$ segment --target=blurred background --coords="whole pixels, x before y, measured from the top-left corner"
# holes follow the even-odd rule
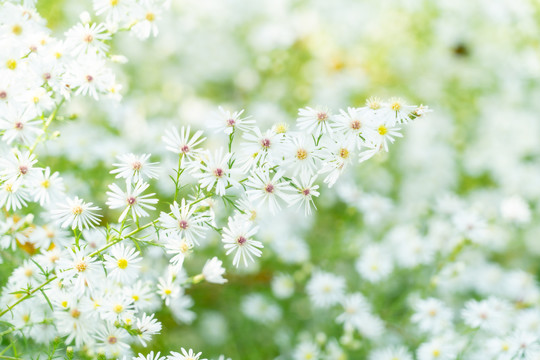
[[[540,2],[533,0],[377,0],[290,0],[173,0],[171,12],[160,14],[159,36],[142,43],[125,34],[115,37],[112,52],[127,56],[129,63],[118,66],[123,97],[121,102],[111,101],[97,108],[90,98],[72,100],[66,111],[78,119],[57,124],[61,137],[46,144],[41,153],[52,168],[63,173],[69,191],[104,204],[106,187],[113,179],[109,173],[111,158],[125,152],[151,152],[166,168],[174,168],[176,160],[167,157],[160,139],[166,127],[188,125],[203,129],[211,113],[220,105],[232,110],[244,109],[263,129],[281,121],[293,124],[299,107],[322,105],[334,109],[363,106],[369,96],[404,98],[409,104],[428,104],[434,113],[409,125],[388,154],[381,154],[368,162],[354,168],[318,200],[319,211],[311,218],[288,213],[263,223],[260,236],[268,245],[261,262],[245,271],[236,271],[227,259],[228,285],[203,284],[187,291],[194,303],[174,314],[167,310],[157,315],[166,330],[149,347],[166,352],[183,346],[203,350],[206,358],[224,353],[234,359],[272,359],[287,353],[306,333],[338,339],[343,327],[335,322],[336,313],[312,311],[302,285],[315,267],[345,275],[349,290],[364,292],[391,332],[397,334],[409,315],[402,293],[422,282],[422,268],[396,274],[382,287],[361,280],[351,267],[366,242],[382,238],[397,222],[420,227],[438,200],[450,194],[497,216],[501,200],[518,194],[535,211],[540,195],[540,100]],[[498,232],[492,242],[512,245],[492,249],[495,258],[504,266],[518,266],[538,276],[539,268],[535,257],[540,253],[537,226]],[[77,20],[80,13],[91,8],[90,1],[40,0],[37,7],[55,33],[62,33]],[[281,273],[291,275],[295,296],[281,300],[272,289],[272,280]],[[372,345],[351,347],[340,359],[363,359]],[[209,238],[203,254],[224,256],[217,236]],[[173,182],[159,181],[163,197],[173,191]],[[195,257],[185,266],[199,269],[205,259]],[[75,167],[89,175],[70,178],[69,170]],[[411,347],[421,340],[403,336]]]

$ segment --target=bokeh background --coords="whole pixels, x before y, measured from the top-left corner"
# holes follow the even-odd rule
[[[407,325],[411,311],[406,302],[409,289],[424,289],[431,270],[422,267],[395,272],[383,285],[363,281],[352,267],[365,242],[377,241],[398,223],[421,227],[439,199],[449,194],[497,216],[502,199],[518,194],[533,208],[533,219],[527,228],[509,228],[496,234],[493,247],[486,256],[504,266],[516,266],[538,276],[540,243],[534,222],[540,191],[540,91],[540,2],[533,0],[380,0],[293,0],[173,0],[171,11],[161,15],[158,37],[140,43],[126,33],[115,37],[112,52],[127,56],[129,63],[118,66],[123,97],[122,102],[101,102],[99,107],[89,98],[74,99],[65,111],[73,116],[56,125],[62,136],[48,143],[39,151],[51,167],[63,173],[69,191],[104,204],[106,186],[113,181],[109,173],[111,158],[125,152],[152,152],[167,167],[168,159],[160,139],[166,127],[186,125],[204,129],[206,121],[218,105],[237,110],[243,109],[264,128],[281,121],[293,124],[299,107],[322,105],[335,109],[363,105],[368,96],[401,97],[409,103],[430,105],[434,113],[407,126],[392,150],[350,170],[331,190],[322,194],[315,217],[308,218],[289,213],[264,221],[260,235],[269,245],[258,265],[242,272],[227,264],[229,283],[225,286],[202,284],[188,291],[195,304],[179,316],[165,310],[157,315],[166,329],[148,348],[167,352],[183,346],[203,350],[208,358],[223,353],[234,359],[270,359],[286,353],[306,334],[340,338],[343,327],[335,322],[336,313],[313,311],[303,287],[297,284],[294,297],[279,301],[270,290],[275,274],[289,273],[298,284],[304,283],[314,267],[346,276],[349,291],[361,291],[370,300],[390,333],[399,334],[413,348],[422,340],[399,332]],[[61,33],[74,23],[82,11],[92,8],[89,1],[39,0],[38,9],[54,32]],[[209,238],[199,260],[196,256],[185,266],[200,269],[206,256],[222,253],[218,236]],[[362,344],[348,349],[349,359],[364,359],[371,345]],[[296,259],[286,259],[271,247],[292,246]],[[155,182],[165,196],[173,190],[173,182]],[[75,177],[69,169],[79,169]]]

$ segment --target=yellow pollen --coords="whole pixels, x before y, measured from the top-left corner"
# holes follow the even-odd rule
[[[125,259],[123,258],[118,260],[117,264],[120,269],[125,269],[128,265],[128,261]]]
[[[80,206],[78,205],[74,207],[73,206],[72,211],[73,215],[81,215],[83,211],[83,208]]]
[[[376,98],[371,98],[367,100],[367,105],[370,109],[375,110],[379,109],[381,106],[380,101]]]
[[[249,213],[251,214],[249,219],[251,220],[249,221],[254,221],[257,217],[257,212],[254,210]]]
[[[349,153],[348,149],[344,148],[341,148],[339,154],[340,157],[344,159],[347,159],[349,157]]]
[[[18,299],[19,299],[24,295],[20,293],[17,293],[13,295]]]
[[[124,307],[120,304],[116,304],[113,308],[113,311],[118,314],[118,313],[122,312],[123,308]]]
[[[256,158],[258,154],[258,152],[256,152],[252,154],[252,158]]]
[[[56,52],[55,55],[55,56],[58,60],[61,56],[62,58],[62,53],[58,52]]]
[[[139,296],[135,295],[133,295],[132,298],[135,302],[139,300]]]
[[[93,304],[94,309],[96,309],[101,306],[100,305],[97,301],[94,301]]]
[[[25,323],[26,323],[30,320],[30,316],[28,314],[24,314],[22,318]]]
[[[9,193],[13,192],[13,185],[8,183],[8,184],[5,185],[5,191],[7,192],[11,192]]]
[[[438,349],[434,349],[436,350],[433,350],[432,355],[433,353],[433,357],[439,357],[440,355],[440,351]]]
[[[17,66],[17,62],[13,59],[8,59],[10,60],[7,60],[6,64],[7,68],[11,70],[15,70]]]
[[[87,269],[87,265],[85,261],[81,261],[75,265],[75,269],[79,272],[83,272]]]
[[[68,303],[68,302],[64,300],[64,301],[61,302],[61,306],[65,308],[67,307]]]
[[[35,96],[34,98],[33,96],[33,101],[36,105],[40,100],[39,97]]]
[[[153,13],[149,12],[150,13],[147,13],[145,17],[146,19],[147,20],[151,22],[155,20],[155,15]]]
[[[509,349],[509,345],[505,343],[505,344],[502,345],[502,350],[504,351],[508,351]]]
[[[388,132],[387,128],[383,125],[380,125],[378,129],[378,133],[383,136]]]
[[[432,317],[433,317],[437,314],[436,310],[432,309],[427,313]]]
[[[22,33],[23,29],[19,24],[14,24],[16,25],[13,25],[12,29],[12,33],[16,35],[20,35]]]
[[[164,290],[164,292],[166,295],[170,295],[172,292],[172,290],[168,288]]]
[[[401,105],[400,103],[396,101],[397,102],[392,103],[391,108],[391,109],[395,111],[399,111],[401,109]]]
[[[305,160],[308,156],[308,154],[306,150],[304,149],[298,149],[296,155],[299,160]]]
[[[73,318],[78,318],[80,316],[81,312],[77,309],[72,309],[70,313]]]
[[[189,249],[189,245],[185,242],[184,241],[181,245],[180,249],[182,253],[186,253]]]
[[[285,133],[286,133],[288,128],[286,124],[280,123],[278,124],[277,124],[275,129],[276,133],[280,134]]]
[[[24,273],[24,274],[26,277],[30,277],[34,274],[33,273],[32,269],[26,269]]]
[[[305,359],[308,360],[310,360],[314,358],[314,355],[312,353],[308,353],[305,355]]]
[[[44,188],[49,188],[50,186],[50,184],[49,180],[45,180],[41,182],[41,186]]]
[[[111,6],[115,6],[118,5],[119,0],[110,0],[110,4]]]

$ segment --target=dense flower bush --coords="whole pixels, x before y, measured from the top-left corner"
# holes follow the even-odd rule
[[[83,1],[0,1],[0,261],[0,359],[139,359],[143,360],[262,359],[325,360],[540,359],[540,300],[536,204],[540,198],[539,123],[537,116],[539,5],[532,1],[437,1],[237,1],[101,0]]]

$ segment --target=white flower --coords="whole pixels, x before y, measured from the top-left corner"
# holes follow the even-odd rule
[[[98,349],[107,357],[114,357],[120,354],[126,354],[129,350],[130,347],[128,343],[130,339],[130,335],[126,330],[122,328],[118,328],[113,325],[109,323],[109,324],[103,326],[98,330],[94,336],[97,342]]]
[[[393,263],[392,258],[387,250],[386,250],[379,244],[370,244],[364,248],[362,253],[355,265],[356,269],[361,276],[367,280],[374,283],[384,280],[389,276],[393,269]]]
[[[113,164],[117,169],[112,170],[110,174],[116,174],[116,178],[123,178],[135,183],[140,180],[150,179],[158,177],[157,170],[157,163],[148,162],[150,154],[135,155],[135,154],[130,153],[117,156],[117,159],[122,162]]]
[[[304,134],[298,134],[287,138],[288,142],[284,146],[284,154],[285,160],[282,164],[293,170],[291,174],[296,175],[305,173],[311,175],[312,175],[316,172],[317,162],[320,159],[319,150],[315,145],[312,138],[307,136]]]
[[[108,50],[108,45],[103,41],[110,40],[110,34],[108,34],[104,24],[93,23],[92,25],[88,24],[78,24],[74,26],[66,32],[66,47],[74,57],[82,54],[99,52],[103,53]]]
[[[109,254],[104,254],[106,269],[107,267],[108,274],[112,279],[124,283],[129,283],[137,278],[140,265],[136,265],[142,260],[138,251],[133,248],[125,246],[124,244],[117,244],[112,247]]]
[[[14,181],[6,181],[0,185],[0,208],[5,206],[7,210],[15,210],[20,209],[27,206],[27,202],[30,198],[26,188],[23,187],[20,180]]]
[[[166,305],[169,305],[171,300],[181,295],[181,289],[178,285],[173,282],[172,276],[167,276],[167,278],[159,278],[158,283],[158,293],[165,302]]]
[[[260,294],[250,294],[243,299],[241,306],[242,312],[250,319],[257,322],[261,323],[265,323],[278,322],[281,318],[282,314],[282,310],[279,306],[268,299],[264,296]]]
[[[217,258],[218,257],[214,257],[207,261],[204,266],[202,272],[205,280],[211,283],[222,284],[228,281],[222,277],[226,270],[222,267],[222,261]]]
[[[323,308],[327,308],[340,302],[344,297],[345,286],[346,286],[344,278],[333,274],[320,271],[316,271],[312,276],[306,286],[306,290],[314,307]]]
[[[67,72],[65,76],[65,82],[69,85],[69,89],[75,89],[75,95],[91,96],[96,100],[100,99],[98,94],[107,93],[110,88],[114,86],[115,82],[115,77],[111,70],[107,67],[104,59],[95,53],[91,53],[81,56],[67,68]]]
[[[294,283],[294,279],[290,275],[286,274],[278,274],[272,278],[271,286],[273,294],[278,298],[283,299],[289,298],[293,295],[295,287]]]
[[[302,173],[298,179],[293,178],[292,183],[295,189],[295,192],[289,195],[290,207],[298,204],[300,209],[303,208],[306,216],[311,215],[311,208],[316,208],[313,201],[313,197],[318,197],[320,193],[316,190],[320,187],[314,184],[317,176],[310,176],[306,173]]]
[[[379,349],[372,352],[369,357],[369,360],[413,360],[413,358],[406,347],[402,346],[394,346],[392,347],[388,347],[383,349]]]
[[[207,360],[205,359],[199,359],[202,354],[202,352],[196,353],[191,349],[190,348],[188,352],[183,348],[181,348],[181,350],[182,354],[181,354],[177,352],[172,352],[170,353],[172,354],[167,357],[168,360]]]
[[[208,122],[208,127],[216,130],[216,132],[225,132],[225,134],[230,135],[236,129],[238,129],[245,132],[253,128],[256,121],[248,119],[250,117],[244,118],[240,118],[244,110],[233,112],[224,109],[220,106],[218,108],[219,112],[214,114],[213,118]]]
[[[298,345],[295,349],[293,353],[293,360],[314,360],[319,359],[320,353],[319,347],[313,342],[308,342],[304,341]]]
[[[58,172],[51,173],[49,166],[43,170],[39,172],[32,182],[31,190],[34,201],[39,202],[42,206],[61,199],[64,194],[65,189],[63,181]]]
[[[193,160],[200,152],[200,149],[194,148],[207,138],[200,136],[204,133],[199,130],[190,138],[190,126],[186,127],[182,127],[179,134],[177,128],[171,128],[171,130],[165,132],[165,134],[162,138],[163,142],[167,145],[167,150],[168,150],[181,155],[189,160]]]
[[[142,318],[137,318],[136,327],[140,332],[137,336],[142,345],[146,347],[146,342],[151,340],[152,335],[158,334],[161,331],[162,327],[161,323],[156,319],[155,319],[153,314],[149,316],[144,312]],[[156,357],[156,359],[159,355],[159,352]]]
[[[190,242],[199,245],[198,239],[202,237],[205,231],[204,222],[208,220],[208,216],[206,213],[196,212],[198,206],[187,203],[183,197],[180,207],[176,201],[170,206],[172,216],[163,212],[161,214],[159,220],[161,225],[166,233],[171,234],[176,234],[179,238],[184,238]]]
[[[33,166],[37,161],[36,156],[27,151],[22,153],[18,150],[14,150],[5,158],[0,160],[0,177],[9,181],[14,181],[18,179],[31,180],[36,178],[41,169]]]
[[[144,354],[139,353],[137,357],[133,357],[132,360],[166,360],[166,357],[162,356],[159,356],[162,354],[159,352],[158,351],[155,355],[153,351],[152,351],[146,356],[142,355]],[[108,1],[110,0],[106,0]]]
[[[233,265],[237,267],[242,259],[246,267],[248,263],[247,260],[254,261],[253,255],[259,257],[263,254],[260,248],[264,248],[261,242],[251,239],[258,232],[258,226],[253,227],[251,223],[243,217],[238,215],[234,217],[229,217],[227,227],[223,229],[223,236],[222,241],[225,245],[226,255],[236,251],[233,261]]]
[[[255,127],[249,132],[244,133],[243,137],[246,141],[241,144],[241,150],[239,160],[242,171],[247,171],[255,167],[272,166],[280,159],[281,153],[283,150],[280,146],[283,140],[283,137],[272,129],[267,130],[266,132],[262,133],[258,127]]]
[[[323,134],[329,134],[333,133],[333,131],[330,123],[330,119],[331,115],[327,109],[314,109],[310,107],[303,108],[305,109],[300,109],[298,113],[297,124],[298,128],[302,130],[306,130],[308,134],[313,134],[316,138]]]
[[[163,234],[166,238],[165,242],[165,246],[167,254],[174,255],[170,260],[171,264],[178,267],[182,267],[185,258],[190,252],[194,245],[192,241],[188,241],[184,238],[181,238],[174,234]]]
[[[232,170],[230,169],[228,164],[232,156],[232,153],[224,153],[224,148],[220,148],[212,154],[209,150],[202,158],[202,163],[198,165],[201,172],[194,174],[194,177],[198,178],[202,188],[206,188],[207,191],[211,191],[215,186],[215,191],[216,195],[221,196],[225,195],[227,185],[232,182],[231,175]]]
[[[99,223],[99,219],[101,215],[96,214],[95,211],[102,210],[98,207],[93,205],[93,203],[86,203],[81,199],[77,197],[72,199],[67,198],[65,203],[57,204],[57,208],[51,211],[51,217],[62,227],[82,230],[86,228],[93,227]]]
[[[413,305],[415,312],[411,319],[412,322],[417,323],[420,329],[425,332],[432,332],[437,333],[447,329],[451,325],[453,316],[452,311],[441,301],[435,298],[428,298],[428,299],[416,301]]]
[[[57,266],[57,274],[60,279],[69,280],[75,285],[78,290],[82,292],[87,285],[91,289],[95,285],[96,281],[103,272],[101,265],[97,262],[95,258],[89,257],[86,251],[75,251],[70,254],[71,258],[69,259],[65,257],[59,260]]]
[[[291,186],[286,182],[282,180],[283,175],[284,175],[282,171],[277,171],[271,179],[268,171],[261,170],[253,173],[254,174],[247,179],[246,185],[252,189],[246,192],[250,200],[258,203],[259,207],[266,205],[268,205],[272,214],[276,214],[281,208],[278,199],[280,199],[290,204],[289,192],[292,190]]]
[[[2,140],[9,144],[15,141],[25,145],[31,145],[38,136],[42,133],[41,124],[42,122],[38,120],[34,120],[36,117],[35,111],[29,109],[23,110],[13,106],[9,106],[0,113],[0,130],[3,130]]]
[[[133,15],[137,20],[131,29],[131,30],[139,39],[143,40],[147,38],[151,35],[156,37],[158,33],[158,28],[156,22],[160,18],[163,8],[158,1],[153,1],[149,0],[147,1],[141,2],[134,4],[134,8]]]
[[[128,180],[126,180],[126,191],[124,192],[118,185],[114,184],[109,185],[110,192],[106,192],[109,197],[106,204],[112,209],[125,208],[118,219],[119,223],[123,221],[130,210],[131,210],[131,214],[134,221],[141,217],[145,217],[149,216],[145,209],[154,210],[156,208],[150,204],[156,204],[159,200],[148,198],[155,195],[154,193],[143,195],[142,194],[150,185],[140,180],[137,183],[133,184]]]

